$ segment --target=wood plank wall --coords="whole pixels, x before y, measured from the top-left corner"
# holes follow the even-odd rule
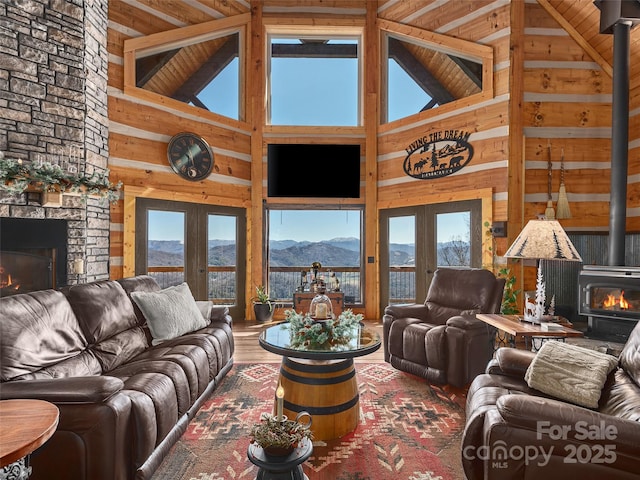
[[[374,4],[365,0],[272,0],[249,3],[242,0],[213,0],[195,9],[194,2],[181,3],[140,0],[133,2],[110,1],[108,42],[109,68],[110,167],[113,180],[125,182],[125,198],[111,209],[111,278],[133,274],[130,258],[125,259],[125,251],[132,252],[132,245],[127,245],[125,204],[140,196],[247,207],[248,220],[262,221],[259,205],[264,197],[266,144],[279,141],[360,142],[364,161],[361,196],[357,203],[367,205],[365,256],[377,255],[377,209],[477,198],[483,199],[483,221],[506,221],[519,226],[545,211],[547,196],[547,144],[551,144],[553,172],[552,192],[555,205],[559,187],[560,152],[564,150],[565,180],[573,218],[561,221],[568,230],[587,231],[607,230],[608,220],[611,102],[611,77],[537,0],[524,0],[524,26],[512,31],[511,6],[509,0],[424,0],[417,2],[382,0]],[[363,24],[377,18],[489,46],[494,51],[493,97],[476,104],[459,103],[456,108],[445,106],[387,124],[371,127],[379,111],[376,73],[379,69],[379,46],[367,47],[366,123],[362,127],[347,129],[306,128],[286,129],[263,125],[258,119],[265,112],[259,87],[248,78],[245,87],[247,118],[239,122],[211,114],[200,116],[196,110],[124,94],[124,40],[250,12],[261,15],[292,23],[350,19]],[[402,167],[407,147],[418,138],[442,130],[471,131],[470,141],[476,151],[471,162],[460,172],[437,180],[416,180],[404,174]],[[216,157],[216,170],[209,180],[193,183],[182,180],[171,171],[166,159],[166,145],[172,135],[186,130],[201,133],[213,147]],[[631,95],[630,156],[627,230],[640,231],[640,81],[633,81]],[[249,232],[248,288],[260,280],[262,260],[262,233],[255,229]],[[250,54],[249,67],[263,72],[259,34],[253,30],[246,44]],[[379,316],[376,289],[367,288],[367,315]],[[509,231],[509,239],[498,239],[497,254],[503,253],[518,232]],[[520,88],[524,102],[521,108],[510,106],[511,94]],[[376,266],[367,266],[367,279],[378,278]],[[510,139],[510,129],[524,134],[524,141]],[[513,47],[521,48],[521,56],[511,56]],[[522,208],[509,208],[510,202],[521,202]],[[535,283],[527,273],[526,289]],[[370,37],[373,30],[369,24],[365,30]],[[513,173],[524,166],[523,175]],[[519,212],[523,218],[508,218]]]

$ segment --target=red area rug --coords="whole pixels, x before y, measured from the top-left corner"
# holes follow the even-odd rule
[[[355,431],[339,439],[325,442],[314,442],[313,454],[302,466],[309,480],[357,480],[380,479],[433,480],[463,479],[460,457],[460,442],[464,421],[465,392],[459,389],[429,385],[424,380],[396,370],[384,363],[356,364],[360,398],[361,420]],[[271,412],[280,365],[272,363],[258,364],[236,364],[210,399],[197,414],[154,476],[152,480],[214,480],[255,479],[259,469],[247,460],[248,432],[252,424],[258,421],[262,412]]]

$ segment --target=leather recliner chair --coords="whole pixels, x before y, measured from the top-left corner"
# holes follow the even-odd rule
[[[467,419],[463,436],[461,457],[466,480],[544,479],[549,480],[576,478],[583,480],[600,480],[605,479],[628,480],[640,478],[640,322],[632,332],[618,359],[618,366],[608,376],[600,395],[597,408],[591,409],[553,398],[529,387],[525,379],[525,373],[536,354],[529,351],[501,347],[486,368],[486,373],[477,377],[470,386],[467,398],[466,415]]]
[[[439,268],[435,272],[424,304],[402,304],[386,306],[383,317],[383,343],[385,360],[397,369],[422,377],[433,383],[462,387],[470,383],[475,376],[482,373],[493,352],[489,328],[485,323],[475,318],[475,313],[498,313],[501,306],[505,280],[494,276],[493,272],[483,269],[459,268]]]

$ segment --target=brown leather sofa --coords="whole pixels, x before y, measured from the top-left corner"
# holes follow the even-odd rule
[[[424,378],[433,383],[446,384],[462,387],[469,384],[475,376],[482,373],[492,354],[489,332],[486,324],[475,318],[475,313],[496,313],[500,311],[505,281],[496,277],[489,270],[464,268],[439,268],[435,272],[424,304],[391,305],[386,307],[383,316],[383,343],[385,360],[396,368]]]
[[[529,388],[524,376],[535,354],[527,351],[508,348],[498,349],[495,359],[487,365],[487,373],[477,377],[471,385],[467,399],[467,417],[462,446],[462,463],[467,480],[540,479],[548,480],[577,478],[581,480],[620,480],[640,478],[640,322],[632,332],[619,358],[618,367],[609,374],[602,390],[597,409],[589,409],[549,397],[536,390]]]
[[[128,295],[133,291],[155,291],[161,289],[151,277],[140,276],[114,281],[102,281],[69,287],[59,290],[46,290],[0,298],[0,399],[30,398],[50,401],[60,409],[59,426],[50,440],[31,456],[32,480],[117,480],[150,478],[169,450],[186,429],[188,422],[232,367],[234,347],[231,318],[226,307],[213,307],[206,327],[153,346],[145,319]]]

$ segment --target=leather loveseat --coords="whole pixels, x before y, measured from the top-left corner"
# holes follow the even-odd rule
[[[386,306],[383,317],[383,336],[384,360],[396,368],[424,378],[431,383],[448,384],[459,387],[467,386],[475,376],[482,373],[492,354],[489,330],[485,323],[475,318],[475,313],[496,313],[500,311],[505,283],[504,279],[495,277],[493,273],[485,269],[465,268],[439,268],[435,272],[424,304],[401,304]]]
[[[154,345],[144,317],[130,297],[130,292],[155,292],[161,289],[150,276],[138,276],[115,281],[101,281],[53,290],[46,290],[0,298],[0,399],[32,398],[46,400],[56,405],[60,412],[58,428],[50,440],[31,456],[32,480],[121,480],[150,478],[169,450],[186,429],[188,422],[232,367],[234,347],[231,320],[226,307],[207,306],[203,328]]]
[[[462,446],[462,462],[467,480],[543,479],[548,480],[577,478],[581,480],[623,480],[640,478],[640,322],[632,332],[618,359],[617,365],[605,379],[596,408],[588,408],[551,397],[530,387],[525,375],[536,354],[528,351],[501,347],[487,366],[486,373],[478,376],[470,386],[467,399],[467,417]],[[583,375],[587,378],[593,377],[593,369],[589,365]]]

